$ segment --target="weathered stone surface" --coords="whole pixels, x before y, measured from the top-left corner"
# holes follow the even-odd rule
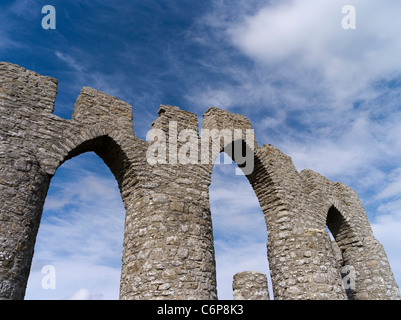
[[[75,104],[72,120],[62,119],[52,114],[57,91],[57,80],[43,76],[10,63],[0,61],[0,299],[23,299],[44,202],[51,178],[64,161],[87,151],[94,151],[105,161],[117,180],[126,211],[120,291],[120,299],[217,299],[216,276],[212,227],[209,199],[209,189],[214,160],[220,152],[225,151],[238,163],[242,159],[237,146],[252,152],[252,168],[250,172],[239,163],[255,191],[265,217],[268,235],[268,256],[275,299],[400,299],[399,291],[383,248],[374,237],[363,207],[354,191],[340,183],[334,183],[311,170],[297,171],[290,158],[272,145],[257,146],[254,136],[245,135],[252,127],[248,119],[244,116],[213,108],[205,112],[202,124],[202,137],[208,128],[212,141],[217,130],[228,130],[232,140],[217,139],[217,144],[205,144],[198,133],[198,122],[195,114],[170,106],[161,106],[152,127],[166,133],[187,131],[185,137],[198,145],[198,161],[193,161],[191,153],[186,164],[180,163],[170,150],[179,149],[188,142],[184,139],[167,139],[165,147],[167,163],[151,165],[146,159],[150,144],[136,137],[132,125],[132,108],[127,103],[91,88],[83,87]],[[245,273],[249,283],[239,279],[234,287],[245,298],[257,298],[265,295],[245,294],[240,287],[251,288],[254,281],[262,289],[261,276],[251,273]],[[351,266],[355,270],[353,285],[348,288],[342,281],[343,269]],[[326,231],[327,225],[335,239],[335,246]],[[211,151],[205,155],[204,149]]]
[[[247,271],[235,274],[233,280],[233,292],[234,300],[270,300],[269,295],[268,288],[267,279],[266,275],[260,272],[254,271]]]

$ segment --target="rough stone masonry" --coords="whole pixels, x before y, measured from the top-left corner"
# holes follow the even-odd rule
[[[123,101],[91,88],[83,87],[76,101],[71,121],[53,115],[58,81],[7,62],[0,62],[0,299],[23,299],[30,270],[35,241],[50,180],[60,165],[67,160],[84,152],[93,151],[102,158],[116,178],[126,211],[120,290],[120,299],[217,299],[216,274],[209,193],[214,160],[198,164],[164,164],[150,165],[145,158],[149,144],[134,135],[132,107]],[[290,158],[272,145],[257,146],[256,140],[251,145],[243,140],[244,147],[254,150],[254,169],[247,177],[255,192],[265,217],[268,240],[267,248],[274,299],[400,299],[400,294],[383,247],[375,238],[363,207],[356,193],[342,183],[334,183],[312,170],[297,171]],[[202,129],[253,129],[247,117],[211,107],[203,114]],[[169,106],[161,106],[152,127],[167,132],[170,121],[177,121],[177,130],[190,129],[198,133],[198,122],[195,114]],[[246,273],[238,275],[234,286],[236,297],[257,297],[259,292],[250,292],[253,287],[260,291],[258,296],[267,297],[264,277],[257,273]],[[353,286],[344,287],[341,271],[348,266],[355,270]],[[231,143],[221,142],[218,152],[222,152]],[[335,240],[331,241],[326,227],[330,230]],[[247,285],[245,281],[257,282]]]

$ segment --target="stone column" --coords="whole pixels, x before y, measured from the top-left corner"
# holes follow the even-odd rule
[[[0,150],[0,193],[2,198],[0,205],[0,299],[23,299],[29,274],[34,248],[35,241],[39,225],[44,202],[50,181],[49,176],[43,172],[32,154],[26,152],[14,150],[10,147],[8,152],[4,149]]]
[[[33,113],[50,115],[53,111],[57,90],[57,80],[49,77],[45,77],[16,65],[0,61],[0,198],[0,299],[23,299],[33,254],[35,240],[40,220],[45,197],[49,186],[50,177],[43,169],[37,157],[37,152],[36,144],[41,144],[41,142],[30,140],[31,133],[37,131],[29,121]],[[42,123],[39,118],[37,122],[39,128]]]
[[[315,222],[315,211],[308,210],[308,205],[311,201],[304,189],[302,180],[291,159],[274,146],[265,145],[257,149],[254,174],[248,176],[258,198],[261,208],[264,213],[268,234],[268,258],[272,280],[274,300],[306,299],[340,299],[345,298],[341,291],[341,280],[336,267],[329,236],[326,232],[325,225],[321,226]],[[308,221],[310,216],[314,217],[312,222]]]
[[[357,300],[400,300],[401,297],[386,255],[382,245],[374,237],[364,238],[363,244],[351,246],[347,247],[343,252],[344,265],[343,270],[346,277],[344,283],[344,288],[347,292],[350,299]]]
[[[268,288],[267,279],[266,275],[260,272],[256,271],[246,271],[235,274],[233,280],[233,292],[234,300],[270,300],[269,295]]]
[[[183,129],[191,129],[198,141],[198,127],[196,115],[170,106],[162,106],[159,111],[159,118],[153,123],[153,129],[160,130],[166,134],[167,163],[145,164],[143,172],[138,174],[138,181],[131,193],[122,191],[123,198],[127,196],[125,202],[131,204],[127,209],[125,225],[124,246],[120,292],[120,299],[217,299],[213,237],[208,192],[210,181],[210,172],[198,164],[182,164],[175,156],[174,147],[179,153],[180,147],[186,142],[177,140],[177,136]]]

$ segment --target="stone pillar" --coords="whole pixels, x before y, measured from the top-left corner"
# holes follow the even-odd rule
[[[246,271],[235,274],[233,280],[233,292],[234,300],[270,300],[269,295],[268,288],[267,279],[266,275],[260,272],[254,271]]]
[[[327,227],[335,238],[336,245],[332,246],[332,250],[325,253],[323,249],[324,241],[320,246],[317,240],[312,241],[321,251],[321,255],[313,254],[313,261],[321,268],[326,264],[326,274],[336,275],[341,279],[340,286],[332,283],[333,292],[343,293],[344,298],[359,300],[366,299],[399,299],[399,291],[393,275],[386,255],[382,246],[374,237],[365,211],[355,191],[343,184],[338,182],[334,183],[319,174],[309,170],[300,172],[304,182],[304,189],[307,196],[304,206],[311,213],[305,216],[305,224],[322,231],[322,236],[327,233],[323,231]],[[338,270],[336,274],[332,273],[332,265]],[[325,281],[327,289],[330,283]],[[322,257],[321,262],[316,258]],[[319,293],[324,292],[320,288]]]
[[[374,237],[364,239],[363,244],[351,246],[347,247],[343,252],[344,264],[344,275],[347,277],[344,282],[344,289],[348,292],[349,299],[358,300],[400,300],[401,297],[386,255],[382,245]]]
[[[29,119],[31,114],[40,113],[48,115],[53,112],[57,89],[57,80],[49,77],[45,77],[16,65],[5,62],[0,62],[0,194],[1,198],[0,203],[0,299],[23,299],[29,274],[36,236],[44,202],[50,181],[50,177],[43,169],[37,157],[36,143],[41,144],[41,142],[32,143],[30,139],[30,133],[38,131],[30,126]],[[38,121],[39,125],[43,124]]]
[[[175,155],[184,143],[176,138],[186,128],[197,134],[198,128],[196,115],[170,106],[162,106],[159,111],[159,118],[153,123],[153,129],[160,130],[166,134],[167,163],[146,164],[142,174],[137,175],[139,180],[126,202],[131,204],[127,209],[125,225],[124,246],[120,292],[120,299],[217,299],[213,237],[208,192],[210,181],[210,172],[198,164],[181,164]],[[200,137],[196,134],[196,142]],[[125,198],[125,190],[121,193]]]
[[[308,216],[313,216],[314,211],[308,211],[308,205],[311,201],[304,191],[303,182],[291,159],[274,146],[265,145],[257,149],[254,173],[248,176],[258,198],[261,208],[264,213],[268,234],[268,258],[275,300],[306,299],[340,299],[345,298],[341,291],[341,280],[332,253],[331,242],[324,225],[320,226],[313,221],[309,223]]]
[[[42,171],[38,163],[33,155],[25,152],[10,149],[10,151],[0,150],[0,193],[2,198],[0,205],[0,299],[23,299],[29,274],[34,248],[35,241],[39,225],[44,202],[50,181],[49,176]]]

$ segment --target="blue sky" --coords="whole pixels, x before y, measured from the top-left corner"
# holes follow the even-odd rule
[[[401,92],[401,22],[399,18],[401,3],[397,0],[376,1],[372,0],[313,0],[107,1],[63,1],[3,0],[0,5],[0,58],[59,80],[55,114],[68,120],[71,116],[75,100],[82,86],[89,86],[120,98],[133,106],[134,130],[137,136],[144,139],[157,115],[159,104],[170,104],[198,114],[200,120],[204,111],[213,106],[246,115],[252,121],[259,146],[270,142],[291,157],[298,170],[310,168],[335,181],[342,181],[357,191],[364,205],[376,236],[384,246],[398,283],[401,284],[401,209],[401,111],[399,99]],[[107,167],[94,154],[84,154],[65,163],[53,178],[46,202],[27,291],[27,298],[76,298],[117,299],[118,293],[124,213],[116,182]],[[215,236],[219,298],[230,298],[233,272],[258,269],[267,273],[264,224],[258,203],[246,179],[235,175],[233,166],[219,165],[214,170],[211,188],[211,205]],[[42,290],[40,268],[47,264],[54,265],[57,273],[57,290]],[[43,30],[41,8],[48,3],[56,8],[56,30]],[[356,30],[344,30],[341,26],[343,6],[349,4],[356,8]]]

